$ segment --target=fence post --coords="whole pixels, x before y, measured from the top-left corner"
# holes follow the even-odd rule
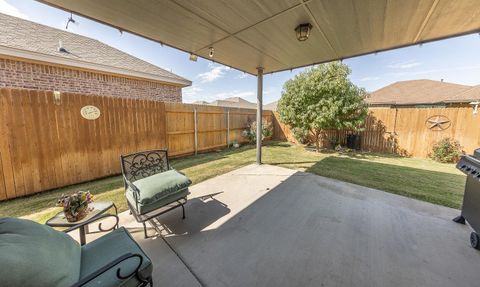
[[[194,110],[194,147],[195,155],[197,155],[198,147],[198,132],[197,115],[197,111],[195,107]]]
[[[229,114],[230,110],[231,109],[227,109],[227,148],[231,147],[230,146],[230,112]]]

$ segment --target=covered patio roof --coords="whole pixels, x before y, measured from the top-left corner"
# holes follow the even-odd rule
[[[417,44],[480,31],[480,6],[476,0],[404,0],[400,1],[382,0],[270,0],[257,0],[253,1],[233,0],[228,1],[214,0],[205,1],[173,0],[152,1],[146,0],[84,0],[80,1],[50,0],[39,1],[173,47],[251,74],[257,74],[257,68],[262,66],[264,74],[371,53]],[[313,26],[309,39],[304,42],[297,41],[294,29],[298,24],[309,23]],[[209,57],[210,47],[214,48],[213,58]]]

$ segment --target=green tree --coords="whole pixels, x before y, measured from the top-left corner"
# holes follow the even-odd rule
[[[318,152],[321,138],[325,130],[330,129],[334,129],[338,131],[342,129],[358,129],[365,119],[367,115],[367,107],[364,101],[366,94],[365,90],[354,85],[347,77],[351,72],[348,66],[339,62],[334,62],[330,63],[318,65],[312,68],[308,69],[289,80],[284,84],[282,95],[277,108],[282,122],[289,125],[292,128],[299,128],[309,132]]]

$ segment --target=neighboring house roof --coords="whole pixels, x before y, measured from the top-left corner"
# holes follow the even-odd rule
[[[470,102],[471,101],[480,101],[480,85],[476,85],[465,91],[457,95],[456,96],[456,101]]]
[[[257,108],[257,104],[246,100],[240,97],[231,97],[221,100],[217,100],[210,103],[201,100],[193,102],[193,104],[206,105],[214,106],[227,107],[240,108],[255,109]],[[264,110],[269,110],[276,111],[277,101],[264,106]]]
[[[267,110],[276,111],[277,109],[278,101],[275,101],[266,105],[264,105],[264,109]]]
[[[448,103],[466,103],[480,99],[480,86],[470,86],[423,79],[423,80],[400,81],[382,88],[369,94],[366,99],[366,102],[372,105],[380,105],[391,104],[400,105],[423,104]]]
[[[210,104],[206,101],[200,100],[201,101],[196,101],[191,104],[204,105],[208,105]]]
[[[135,57],[103,43],[97,40],[76,34],[0,13],[0,54],[11,56],[64,65],[142,78],[185,86],[191,85],[191,81]],[[58,50],[60,45],[66,50],[63,52]]]
[[[221,100],[217,100],[210,103],[207,105],[217,106],[228,107],[243,108],[256,109],[257,105],[254,103],[248,101],[240,97],[232,97]]]

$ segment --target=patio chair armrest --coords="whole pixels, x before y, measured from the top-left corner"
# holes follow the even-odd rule
[[[102,223],[99,223],[98,228],[99,230],[103,232],[110,231],[114,229],[118,226],[119,222],[119,220],[118,216],[114,214],[110,214],[106,213],[99,216],[93,217],[90,219],[80,223],[76,225],[63,230],[64,233],[67,233],[90,224],[96,221],[107,218],[108,217],[114,217],[115,219],[115,223],[112,228],[103,229],[102,227]]]
[[[131,190],[134,191],[135,198],[138,203],[139,194],[140,196],[140,191],[136,185],[130,181],[124,176],[123,178],[127,188],[133,189]]]
[[[131,272],[126,274],[122,274],[121,266],[116,269],[116,275],[118,279],[123,280],[128,279],[134,276],[142,283],[140,286],[144,286],[149,283],[149,278],[144,278],[140,275],[139,270],[143,262],[143,257],[139,254],[127,253],[114,260],[92,273],[82,279],[70,287],[76,287],[83,286],[87,284],[99,276],[110,270],[114,268],[121,263],[132,258],[138,258],[139,262],[135,269]]]

